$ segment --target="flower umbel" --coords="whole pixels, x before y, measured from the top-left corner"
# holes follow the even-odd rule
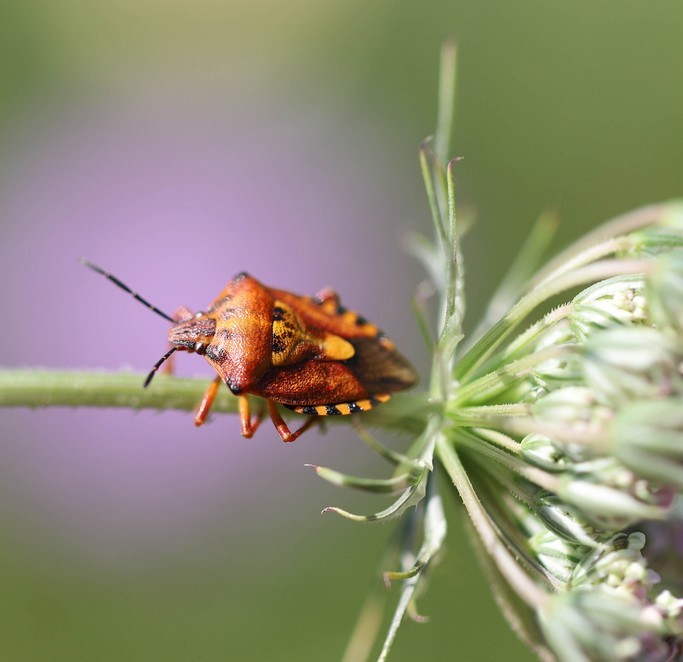
[[[461,496],[499,600],[513,627],[543,660],[670,660],[683,656],[683,602],[678,548],[660,543],[668,537],[680,539],[683,477],[683,202],[650,206],[612,220],[572,245],[534,273],[556,225],[548,214],[541,219],[472,338],[463,339],[463,267],[455,209],[454,162],[445,163],[449,103],[453,85],[442,85],[438,137],[420,148],[420,159],[435,228],[435,240],[416,239],[415,252],[423,261],[439,300],[439,319],[434,333],[432,373],[428,388],[427,426],[404,455],[387,450],[361,430],[363,438],[396,467],[390,480],[356,479],[323,469],[317,471],[332,482],[399,496],[392,506],[369,517],[340,513],[360,521],[377,521],[406,515],[395,549],[399,570],[385,573],[385,582],[404,580],[397,610],[380,656],[384,660],[405,614],[415,615],[414,596],[447,535],[434,469],[441,464]],[[369,622],[378,622],[375,597],[367,605],[346,659],[368,654]],[[445,82],[454,71],[455,49],[446,45],[442,61]],[[429,321],[419,319],[429,337]],[[560,295],[566,303],[550,308]]]

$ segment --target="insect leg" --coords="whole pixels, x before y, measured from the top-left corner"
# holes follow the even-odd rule
[[[190,320],[194,317],[194,313],[185,306],[181,306],[175,310],[173,316],[173,320],[176,322],[181,322]]]
[[[238,406],[240,418],[241,430],[241,434],[246,438],[251,438],[259,426],[264,412],[262,406],[258,411],[256,416],[252,421],[248,396],[244,395],[240,395],[238,398]]]
[[[321,290],[315,295],[314,300],[316,302],[327,312],[331,314],[335,314],[340,306],[340,300],[339,296],[335,291],[328,287]]]
[[[267,403],[270,417],[277,431],[284,442],[293,442],[304,432],[319,421],[318,417],[310,416],[308,421],[301,426],[297,431],[291,432],[278,410],[275,402],[268,400]]]
[[[196,426],[200,426],[205,422],[211,407],[218,391],[218,389],[222,381],[220,377],[216,377],[209,385],[202,399],[195,412],[195,416],[194,420]]]
[[[168,358],[159,370],[160,374],[171,375],[175,374],[175,353]]]

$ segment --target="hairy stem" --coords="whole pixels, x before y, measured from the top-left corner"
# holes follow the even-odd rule
[[[31,408],[54,407],[94,407],[193,411],[201,399],[210,381],[205,378],[188,378],[159,374],[149,388],[142,387],[146,375],[141,373],[123,372],[55,371],[16,369],[0,369],[0,407],[26,407]],[[403,429],[410,433],[421,430],[424,426],[428,408],[419,396],[398,394],[388,403],[362,415],[364,424],[369,426]],[[237,413],[237,399],[225,388],[220,388],[212,407],[212,413]],[[326,421],[336,423],[352,421],[350,416],[327,417]]]
[[[0,370],[0,407],[109,407],[158,410],[171,409],[192,411],[201,399],[208,383],[207,379],[181,378],[159,374],[149,388],[143,390],[144,374],[129,372],[115,372],[15,370]],[[211,411],[237,413],[237,400],[225,388],[217,396]]]
[[[439,457],[462,499],[483,546],[489,554],[499,571],[514,589],[519,597],[531,607],[537,609],[546,605],[548,601],[548,596],[517,563],[498,536],[474,490],[455,450],[442,434],[437,442],[437,451]]]

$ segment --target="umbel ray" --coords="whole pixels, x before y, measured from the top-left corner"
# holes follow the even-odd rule
[[[417,381],[416,372],[385,334],[361,316],[341,306],[338,295],[330,289],[323,290],[315,296],[301,296],[266,286],[244,272],[235,276],[206,310],[194,313],[182,306],[171,317],[139,295],[116,277],[86,259],[81,259],[82,263],[130,294],[142,304],[171,323],[168,333],[170,348],[154,365],[143,385],[148,387],[159,368],[176,350],[202,355],[218,374],[207,390],[195,413],[195,425],[203,425],[222,381],[239,398],[238,407],[242,435],[251,438],[263,417],[263,406],[252,419],[248,394],[262,397],[271,419],[283,442],[293,441],[321,416],[346,415],[364,412],[390,399],[392,393],[412,387]],[[278,410],[278,403],[310,419],[292,433]]]

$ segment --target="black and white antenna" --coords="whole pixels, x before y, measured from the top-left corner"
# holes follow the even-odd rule
[[[173,324],[177,321],[165,313],[142,297],[121,281],[116,277],[88,260],[81,257],[80,262],[87,267],[106,278],[120,288],[131,295],[146,307]],[[177,347],[172,347],[153,367],[145,380],[143,387],[148,387],[159,368],[177,349]]]

